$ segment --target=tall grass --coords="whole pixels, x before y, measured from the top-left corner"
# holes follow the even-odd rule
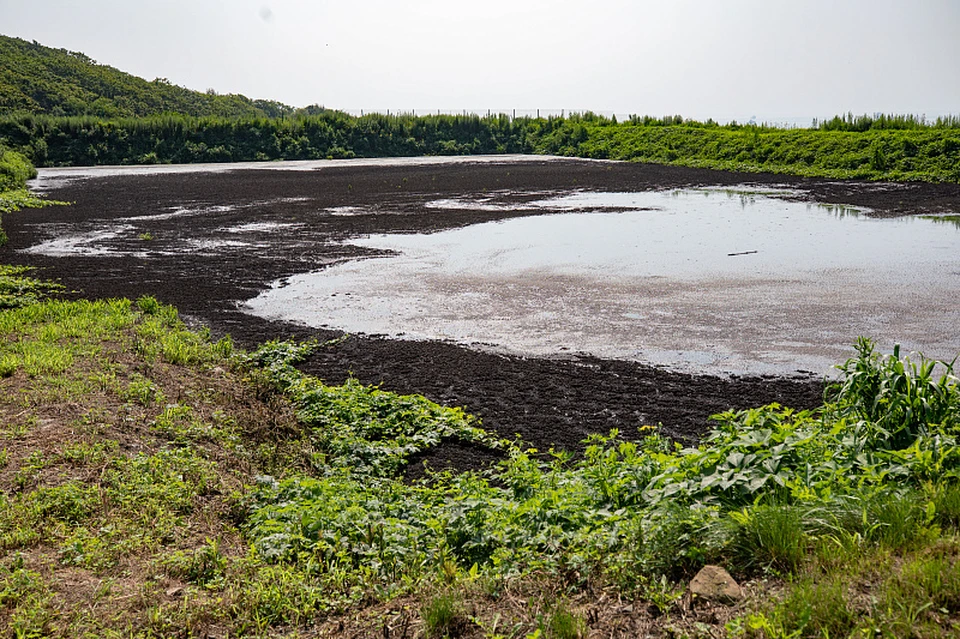
[[[924,116],[919,116],[911,114],[882,114],[854,116],[852,112],[842,116],[835,116],[830,119],[820,121],[814,120],[814,128],[827,131],[849,131],[862,132],[870,130],[913,130],[934,128],[939,129],[955,129],[960,128],[960,116],[951,115],[938,117],[934,120],[929,120]]]
[[[922,436],[930,436],[932,427],[952,435],[960,425],[960,400],[958,396],[958,379],[954,371],[955,359],[949,363],[920,357],[919,362],[901,358],[899,344],[888,357],[877,353],[873,342],[861,337],[856,344],[857,355],[839,368],[843,374],[842,382],[827,387],[826,400],[835,406],[837,416],[844,418],[856,418],[870,422],[890,448],[901,448]]]

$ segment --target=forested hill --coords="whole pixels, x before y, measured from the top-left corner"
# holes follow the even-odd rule
[[[99,64],[82,53],[52,48],[17,38],[0,36],[0,113],[28,113],[61,116],[136,117],[173,113],[199,117],[208,116],[229,117],[276,117],[292,109],[280,103],[266,100],[253,100],[241,95],[220,95],[195,91],[174,85],[164,79],[148,81],[108,66]]]

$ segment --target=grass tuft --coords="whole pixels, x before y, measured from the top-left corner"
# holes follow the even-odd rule
[[[730,513],[738,525],[733,545],[737,565],[747,570],[757,568],[779,574],[792,574],[799,568],[807,553],[808,540],[798,508],[790,506],[761,506]]]
[[[448,591],[431,596],[422,606],[420,612],[425,628],[425,635],[430,638],[453,637],[459,636],[466,622],[461,601],[456,595]]]
[[[582,619],[577,615],[570,611],[564,602],[558,602],[554,609],[550,612],[546,620],[545,626],[547,631],[546,635],[551,639],[578,639],[585,635],[585,625]]]

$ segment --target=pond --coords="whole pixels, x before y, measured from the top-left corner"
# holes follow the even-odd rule
[[[801,369],[829,375],[831,365],[847,357],[858,334],[874,337],[888,349],[894,341],[932,357],[952,359],[959,351],[960,228],[946,220],[913,217],[878,219],[852,208],[804,203],[790,190],[706,188],[647,192],[575,192],[509,205],[546,213],[430,234],[382,234],[351,240],[351,244],[392,252],[389,256],[350,261],[283,280],[242,306],[251,314],[324,328],[418,340],[446,340],[507,352],[542,356],[577,353],[718,373],[782,374]],[[424,205],[439,215],[450,209],[505,206],[486,193],[459,199],[436,199]]]

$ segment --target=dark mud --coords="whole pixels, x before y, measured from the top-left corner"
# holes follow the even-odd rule
[[[245,348],[276,338],[337,337],[337,333],[259,319],[237,311],[237,302],[251,298],[279,278],[370,254],[371,250],[340,243],[352,237],[374,233],[422,233],[547,211],[439,210],[424,207],[430,200],[487,194],[504,204],[532,200],[549,193],[579,189],[617,191],[746,184],[798,188],[800,199],[872,208],[877,215],[960,212],[960,185],[830,182],[761,174],[741,174],[640,164],[565,160],[515,162],[428,165],[331,167],[316,171],[252,170],[94,178],[64,184],[46,193],[49,197],[76,202],[73,206],[19,212],[3,217],[10,242],[0,250],[0,262],[41,266],[43,276],[59,279],[76,294],[93,298],[151,295],[178,308],[188,321],[209,326],[215,335],[228,333]],[[710,414],[774,402],[798,408],[814,407],[822,398],[822,381],[809,376],[750,378],[691,375],[628,362],[579,357],[535,358],[501,355],[446,343],[401,341],[361,335],[321,351],[302,366],[304,370],[334,384],[350,376],[402,393],[421,393],[435,401],[464,407],[481,418],[485,427],[506,436],[518,435],[535,447],[576,449],[586,435],[618,429],[626,437],[637,437],[639,426],[662,424],[666,435],[691,442],[708,428]],[[47,239],[58,225],[88,224],[92,229],[123,219],[133,230],[105,242],[116,254],[49,256],[20,252]],[[427,460],[433,466],[477,467],[491,457],[489,452],[449,445]],[[245,233],[250,246],[241,250],[217,250],[226,228],[254,222],[288,226]],[[324,209],[350,206],[337,216]],[[195,214],[164,216],[183,208]],[[185,242],[200,248],[183,251]]]

